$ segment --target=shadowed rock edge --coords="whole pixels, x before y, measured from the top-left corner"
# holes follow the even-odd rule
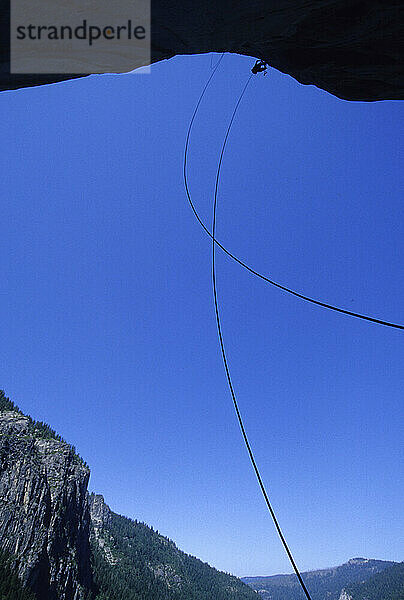
[[[400,43],[402,36],[402,3],[396,0],[265,0],[235,0],[230,4],[222,0],[212,3],[197,3],[186,0],[180,3],[172,0],[154,0],[152,4],[152,63],[178,55],[214,52],[230,52],[263,59],[272,67],[290,75],[303,84],[312,84],[342,99],[367,101],[403,99],[402,54]],[[56,82],[80,76],[52,75],[10,75],[9,70],[9,19],[7,13],[9,2],[0,0],[3,9],[2,32],[0,47],[1,64],[0,89],[5,90]]]

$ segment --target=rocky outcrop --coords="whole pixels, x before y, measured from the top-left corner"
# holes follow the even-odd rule
[[[177,55],[213,52],[229,52],[247,55],[265,60],[271,66],[290,75],[303,84],[313,84],[341,98],[349,100],[367,100],[402,99],[404,95],[401,42],[402,34],[402,3],[396,0],[242,0],[207,2],[197,2],[189,0],[152,0],[152,63]],[[9,21],[4,17],[0,46],[0,89],[11,89],[59,81],[74,77],[65,75],[9,75]],[[0,0],[3,15],[7,15],[8,1]]]
[[[13,411],[0,412],[0,548],[15,556],[15,563],[20,579],[36,593],[38,600],[84,600],[92,586],[90,562],[89,531],[90,519],[87,497],[88,468],[69,445],[57,439],[45,439],[36,431],[28,417]]]
[[[112,566],[116,565],[118,561],[118,557],[112,552],[108,539],[104,532],[107,531],[111,521],[111,510],[106,504],[102,495],[91,494],[89,497],[90,512],[91,520],[91,539],[98,547],[104,556],[105,560]]]

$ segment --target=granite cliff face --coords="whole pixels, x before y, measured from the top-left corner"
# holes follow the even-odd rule
[[[0,548],[15,556],[15,562],[20,579],[36,593],[38,600],[84,600],[92,586],[89,539],[90,518],[87,497],[89,470],[69,445],[57,439],[45,439],[32,426],[32,422],[28,417],[13,411],[0,412]]]
[[[341,98],[349,100],[367,100],[403,99],[404,85],[402,74],[402,3],[398,0],[243,0],[207,2],[196,2],[189,0],[154,0],[152,4],[151,61],[156,62],[176,55],[212,52],[231,52],[263,59],[271,66],[290,75],[303,84],[313,84]],[[75,75],[9,74],[9,0],[0,0],[2,14],[0,44],[0,89],[12,89],[70,79]]]

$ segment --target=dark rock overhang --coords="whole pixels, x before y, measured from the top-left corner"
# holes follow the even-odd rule
[[[404,99],[404,82],[402,74],[402,52],[400,47],[403,36],[401,0],[231,0],[217,0],[211,2],[152,0],[152,63],[178,55],[212,52],[228,52],[246,55],[265,60],[270,66],[290,75],[303,84],[312,84],[342,99],[366,101]],[[0,0],[2,11],[0,58],[1,62],[0,89],[6,90],[57,82],[78,77],[73,75],[14,75],[9,73],[9,1]]]

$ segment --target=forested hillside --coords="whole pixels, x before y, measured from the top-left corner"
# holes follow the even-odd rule
[[[94,577],[98,590],[97,600],[257,600],[260,596],[234,576],[218,571],[207,564],[179,550],[173,542],[144,524],[113,513],[104,503],[102,497],[91,495],[90,503],[93,527],[91,538],[94,564]]]
[[[404,562],[395,564],[381,572],[369,578],[366,582],[347,587],[346,593],[354,600],[404,600]]]
[[[393,562],[359,558],[355,558],[340,566],[327,569],[306,572],[302,574],[303,578],[313,600],[339,600],[342,590],[352,584],[366,580],[394,564]],[[304,600],[305,596],[300,587],[296,577],[292,575],[278,575],[266,577],[243,578],[243,580],[260,593],[262,600]]]

